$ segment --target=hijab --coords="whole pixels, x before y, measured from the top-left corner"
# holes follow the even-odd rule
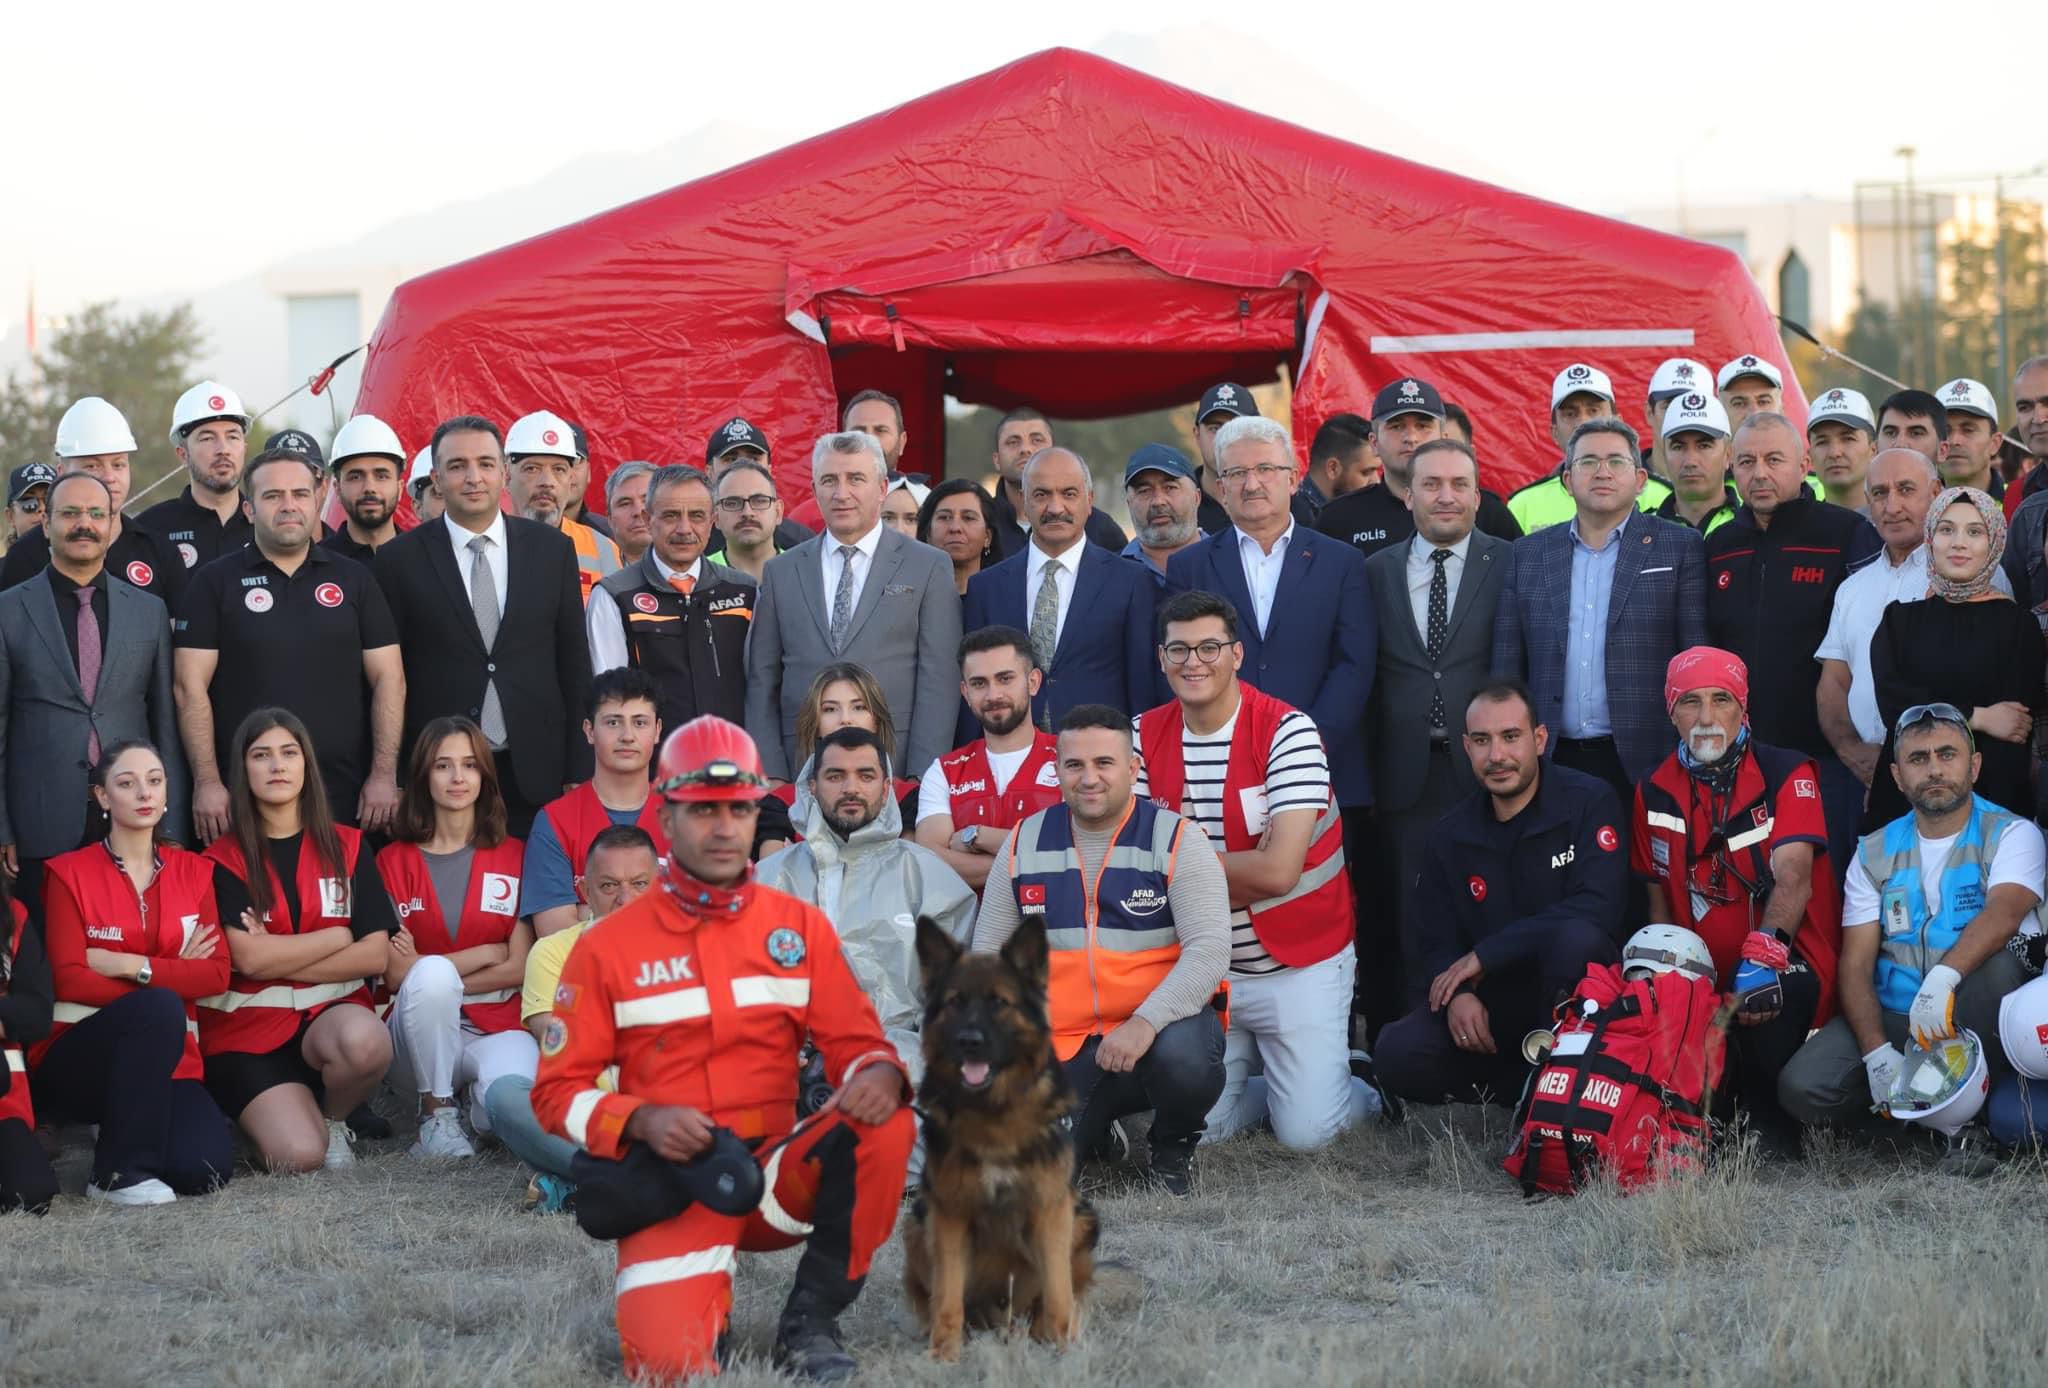
[[[1930,547],[1928,568],[1930,583],[1928,596],[1951,602],[1964,602],[2004,596],[1995,592],[1992,584],[2007,542],[2007,526],[2000,503],[1978,488],[1957,486],[1942,490],[1929,508],[1925,525],[1925,541]],[[1938,573],[1932,550],[1936,526],[1951,506],[1958,502],[1966,502],[1979,512],[1987,528],[1989,544],[1985,565],[1975,576],[1965,580],[1950,579]]]

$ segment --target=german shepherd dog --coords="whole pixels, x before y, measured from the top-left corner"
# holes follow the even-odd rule
[[[1048,950],[1043,919],[1026,919],[998,955],[970,954],[927,918],[918,919],[916,938],[925,1002],[922,1036],[925,1075],[919,1090],[926,1158],[917,1199],[905,1226],[907,1298],[929,1334],[930,1354],[941,1361],[959,1357],[965,1328],[1003,1328],[1027,1318],[1034,1339],[1063,1346],[1078,1335],[1080,1302],[1094,1276],[1096,1214],[1075,1189],[1075,1152],[1064,1120],[1075,1100],[1052,1050],[1047,1002]]]

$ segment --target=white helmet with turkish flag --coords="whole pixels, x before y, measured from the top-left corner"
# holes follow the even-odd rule
[[[574,460],[577,456],[573,428],[559,416],[550,411],[542,410],[525,415],[513,423],[505,438],[505,450],[508,460],[531,455],[557,456]]]
[[[204,380],[193,386],[181,395],[175,405],[168,437],[173,446],[181,445],[188,431],[198,424],[215,419],[228,419],[239,423],[246,432],[253,419],[245,410],[238,394],[224,384],[210,380]]]
[[[383,456],[401,465],[406,462],[407,454],[394,431],[383,421],[373,414],[364,413],[353,416],[337,433],[330,448],[330,467],[338,473],[343,462],[355,456]]]

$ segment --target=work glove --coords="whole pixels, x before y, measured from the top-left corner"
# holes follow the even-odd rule
[[[1774,972],[1783,972],[1789,965],[1789,951],[1787,945],[1772,931],[1757,930],[1749,932],[1744,941],[1740,956],[1742,960],[1758,964]]]
[[[1790,961],[1786,945],[1772,931],[1753,931],[1746,937],[1733,981],[1737,1004],[1737,1015],[1765,1019],[1772,1017],[1783,1009],[1784,996],[1780,973]]]
[[[1924,1049],[1931,1049],[1935,1041],[1954,1036],[1954,991],[1962,977],[1957,970],[1944,964],[1936,964],[1927,973],[1909,1009],[1909,1030],[1915,1042]]]
[[[1904,1063],[1903,1056],[1897,1047],[1888,1042],[1864,1055],[1862,1061],[1867,1077],[1874,1108],[1881,1113],[1887,1111],[1892,1090]]]

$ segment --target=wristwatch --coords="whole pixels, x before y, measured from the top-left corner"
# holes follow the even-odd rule
[[[153,974],[153,965],[151,959],[145,958],[142,962],[135,976],[135,982],[140,986],[147,987],[151,985]]]
[[[981,824],[971,824],[961,831],[963,846],[970,849],[975,845]]]

